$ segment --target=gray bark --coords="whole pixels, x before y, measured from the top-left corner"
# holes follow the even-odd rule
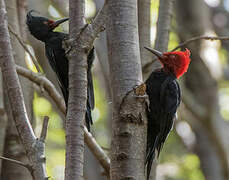
[[[66,107],[63,99],[56,89],[54,85],[46,78],[45,77],[19,66],[16,66],[17,71],[19,75],[21,75],[26,78],[30,80],[39,86],[41,86],[42,85],[44,89],[53,100],[62,113],[65,114],[66,112]],[[88,146],[89,148],[106,172],[106,173],[109,172],[110,161],[108,157],[97,143],[90,133],[87,130],[85,126],[84,129],[85,142]]]
[[[87,56],[85,52],[82,48],[74,47],[74,51],[72,50],[68,56],[69,62],[69,97],[67,117],[66,124],[66,159],[65,176],[65,180],[69,180],[76,179],[78,180],[83,179],[83,173],[84,151],[84,135],[83,128],[85,116],[86,109],[87,91]],[[85,11],[85,4],[84,0],[77,0],[79,1],[70,0],[69,4],[70,4],[69,10],[70,18],[70,22],[69,26],[70,30],[70,39],[75,39],[77,34],[79,34],[85,23],[84,15]]]
[[[83,175],[83,164],[84,142],[84,125],[83,127],[86,109],[87,91],[87,55],[92,47],[95,39],[98,35],[104,28],[104,24],[106,21],[106,4],[91,24],[85,26],[84,13],[84,0],[75,2],[75,1],[70,2],[70,40],[66,41],[63,45],[66,49],[72,47],[67,55],[69,60],[69,97],[67,117],[66,128],[66,169],[65,178],[68,179],[77,178],[82,179]]]
[[[142,77],[140,55],[139,44],[138,29],[137,6],[137,0],[108,0],[108,19],[107,23],[108,53],[111,77],[112,87],[113,111],[111,153],[111,168],[110,173],[111,179],[144,179],[144,166],[146,138],[146,129],[145,104],[145,99],[140,98],[134,92],[127,93],[133,89],[133,87],[142,83]]]
[[[31,164],[30,168],[32,176],[36,180],[43,180],[47,178],[44,165],[44,143],[37,139],[33,131],[26,111],[23,97],[21,88],[17,74],[15,68],[14,59],[12,53],[12,49],[10,41],[10,38],[8,30],[8,25],[6,15],[5,2],[2,0],[0,2],[0,43],[2,44],[2,48],[0,50],[0,64],[2,72],[4,84],[9,100],[10,105],[13,118],[19,135],[28,157]]]
[[[25,162],[28,162],[26,155],[17,133],[11,112],[9,102],[7,98],[6,91],[5,93],[6,96],[2,96],[5,100],[5,106],[8,117],[6,136],[5,139],[4,156],[15,159]],[[24,29],[25,25],[20,24],[25,18],[25,9],[23,9],[23,5],[26,1],[20,1],[18,5],[16,1],[8,0],[10,1],[6,1],[7,10],[7,14],[9,22],[9,26],[20,36],[25,37],[25,33]],[[31,176],[28,170],[23,167],[17,165],[7,161],[3,161],[2,173],[1,178],[9,180],[17,178],[18,180],[22,180],[31,179]],[[29,117],[32,121],[33,113],[33,107],[32,103],[33,99],[33,92],[32,83],[29,81],[24,79],[20,79],[25,98],[26,106]],[[15,62],[23,66],[26,66],[25,59],[25,55],[24,50],[13,35],[11,35],[11,39],[13,50]]]

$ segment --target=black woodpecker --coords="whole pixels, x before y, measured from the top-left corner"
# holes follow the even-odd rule
[[[62,47],[62,41],[68,38],[68,34],[60,32],[54,32],[53,30],[57,27],[62,23],[68,20],[70,18],[65,18],[60,20],[54,21],[47,18],[33,15],[33,9],[27,13],[27,18],[26,23],[31,34],[37,39],[45,43],[45,52],[49,62],[53,70],[56,74],[58,78],[59,84],[65,101],[66,107],[68,103],[68,97],[69,93],[68,88],[68,60],[65,55],[65,51]],[[94,94],[92,77],[91,68],[93,63],[94,57],[94,46],[89,53],[87,59],[88,63],[87,78],[88,82],[87,91],[87,106],[85,118],[86,120],[86,126],[90,132],[90,127],[93,123],[92,121],[91,112],[94,108]]]

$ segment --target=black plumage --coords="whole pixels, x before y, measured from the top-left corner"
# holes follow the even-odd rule
[[[57,21],[53,21],[47,18],[38,16],[32,16],[33,11],[29,11],[27,15],[27,20],[26,22],[31,33],[35,38],[45,43],[45,52],[49,62],[53,70],[56,74],[58,78],[59,84],[67,107],[68,101],[68,97],[69,93],[68,88],[68,73],[69,69],[68,64],[68,60],[65,55],[65,51],[62,47],[63,40],[68,38],[68,34],[60,32],[54,32],[53,30],[60,24],[68,20],[68,17]],[[94,96],[93,83],[91,69],[93,63],[94,57],[94,48],[92,48],[88,55],[87,59],[88,63],[87,77],[88,81],[87,96],[87,106],[85,118],[87,127],[90,132],[90,126],[93,122],[92,121],[91,112],[94,107]]]
[[[146,159],[147,173],[147,180],[149,179],[152,164],[154,159],[157,151],[157,157],[158,157],[165,141],[168,135],[172,128],[176,114],[177,109],[180,105],[181,99],[180,87],[177,81],[188,69],[191,60],[190,57],[190,52],[187,48],[185,51],[180,51],[168,52],[162,53],[154,49],[144,47],[158,57],[158,60],[162,63],[162,68],[153,72],[149,77],[146,82],[146,93],[148,94],[150,103],[149,108],[147,114],[148,121],[147,138]]]
[[[177,83],[176,78],[173,74],[164,72],[163,68],[152,73],[146,82],[146,91],[149,97],[150,104],[149,105],[149,109],[147,115],[148,120],[147,141],[146,163],[147,165],[147,180],[149,177],[152,164],[155,157],[156,149],[158,154],[158,156],[168,135],[172,128],[177,109],[180,103],[181,99],[179,84]]]

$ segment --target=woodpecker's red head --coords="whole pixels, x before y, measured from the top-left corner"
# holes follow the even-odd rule
[[[186,72],[187,72],[191,59],[190,58],[190,52],[186,47],[186,50],[184,51],[178,51],[162,53],[156,50],[145,47],[148,50],[158,57],[159,60],[163,66],[163,67],[165,71],[173,73],[177,78],[178,79]]]
[[[27,18],[26,22],[28,26],[29,30],[33,36],[42,41],[46,41],[45,40],[48,36],[51,31],[52,31],[61,24],[69,19],[70,18],[59,19],[61,20],[55,21],[51,20],[47,18],[38,16],[34,16],[32,13],[36,11],[32,10],[27,13]]]

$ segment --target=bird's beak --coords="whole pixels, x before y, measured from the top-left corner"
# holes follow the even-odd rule
[[[58,20],[54,22],[52,26],[55,28],[66,21],[70,20],[68,19],[70,18],[64,18],[59,20]]]
[[[155,55],[160,59],[163,59],[163,53],[154,49],[149,48],[147,47],[143,47]]]

